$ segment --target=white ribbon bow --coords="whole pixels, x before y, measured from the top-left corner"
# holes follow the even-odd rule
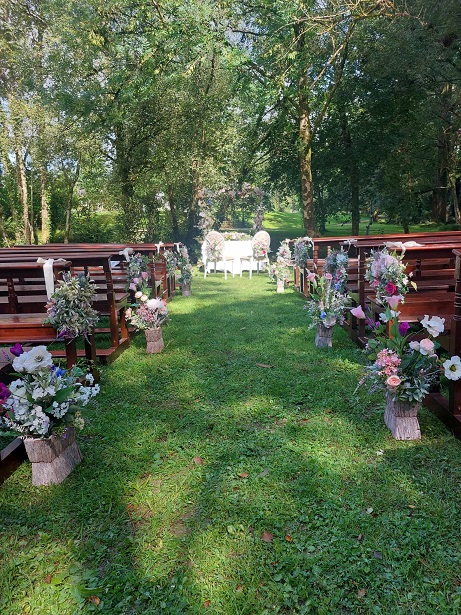
[[[180,242],[174,244],[178,253],[180,252]]]
[[[128,247],[124,249],[120,251],[119,250],[119,255],[123,255],[128,263],[130,260],[130,255],[133,251],[133,248],[128,248]]]
[[[65,262],[65,259],[60,258],[56,259],[51,258],[45,259],[40,256],[37,260],[37,264],[43,264],[43,268],[47,298],[49,301],[54,291],[54,278],[53,263],[58,261]]]
[[[160,243],[155,244],[157,250],[157,254],[160,254],[160,247],[164,245],[164,243],[162,242],[158,242]]]

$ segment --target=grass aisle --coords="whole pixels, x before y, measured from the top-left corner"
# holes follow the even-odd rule
[[[93,612],[152,615],[162,614],[375,613],[460,613],[461,562],[459,528],[461,508],[461,446],[427,410],[421,410],[422,442],[412,443],[393,442],[383,423],[383,401],[364,392],[356,399],[353,394],[365,358],[341,330],[334,331],[334,351],[315,351],[313,330],[308,333],[302,298],[291,290],[279,296],[265,276],[224,280],[221,275],[194,279],[192,298],[176,297],[171,303],[171,324],[163,331],[166,347],[161,355],[146,356],[142,336],[103,374],[99,398],[86,413],[90,423],[79,437],[84,461],[60,487],[32,488],[29,464],[25,464],[0,489],[0,612],[4,615],[70,615]]]

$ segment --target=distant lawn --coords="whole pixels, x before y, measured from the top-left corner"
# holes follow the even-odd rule
[[[282,240],[287,237],[293,238],[305,236],[301,212],[297,213],[277,212],[270,212],[265,215],[263,228],[271,234],[272,244],[272,250],[275,251]],[[327,223],[325,236],[349,236],[351,233],[351,226],[350,221],[344,221],[340,218],[336,218]],[[455,224],[444,225],[426,222],[421,224],[410,226],[410,232],[448,231],[460,228]],[[401,225],[395,224],[387,224],[383,222],[379,222],[371,224],[370,231],[370,235],[380,235],[392,233],[403,233],[403,229]],[[368,218],[362,218],[360,225],[360,235],[365,235],[368,222]]]

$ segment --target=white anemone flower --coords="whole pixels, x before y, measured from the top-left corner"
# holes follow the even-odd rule
[[[52,355],[47,350],[45,346],[37,346],[15,358],[13,362],[13,368],[18,372],[34,373],[42,369],[51,367],[53,366]]]
[[[461,360],[459,356],[454,356],[447,360],[443,364],[444,372],[445,376],[450,380],[459,380],[461,377]]]
[[[153,298],[153,299],[148,300],[146,304],[149,309],[152,310],[156,310],[154,309],[160,310],[165,307],[163,302],[161,299],[157,298]]]
[[[428,331],[428,333],[434,337],[436,337],[444,331],[444,325],[445,319],[437,316],[430,317],[426,314],[421,321],[422,326]]]

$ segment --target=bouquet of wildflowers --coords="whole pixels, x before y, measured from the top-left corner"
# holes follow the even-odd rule
[[[186,246],[182,246],[179,251],[177,258],[177,264],[180,270],[180,274],[178,278],[178,282],[182,285],[186,284],[190,284],[192,279],[192,273],[193,269],[190,261],[188,251]]]
[[[75,366],[69,371],[63,370],[53,364],[52,356],[44,346],[37,346],[26,352],[20,344],[16,344],[10,351],[15,357],[12,366],[19,377],[8,385],[0,384],[0,426],[24,435],[46,437],[54,433],[63,432],[66,426],[72,425],[79,429],[83,429],[84,421],[80,414],[80,407],[85,406],[99,391],[99,385],[90,386],[94,381],[92,374],[86,374],[79,368]]]
[[[133,308],[129,308],[126,312],[126,317],[131,323],[135,327],[140,330],[151,329],[155,329],[161,327],[168,319],[168,310],[165,301],[157,298],[142,300],[139,306]]]
[[[311,256],[311,251],[314,245],[313,240],[309,237],[297,238],[294,242],[293,256],[295,265],[303,269],[307,266],[308,261]]]
[[[277,281],[277,280],[285,282],[289,280],[290,274],[289,267],[291,264],[291,251],[288,244],[288,240],[283,240],[280,245],[277,251],[277,256],[276,261],[269,269],[269,276],[272,280]]]
[[[62,281],[58,281],[58,285],[46,306],[47,316],[45,322],[51,324],[56,330],[59,338],[70,340],[82,335],[86,338],[98,321],[98,313],[91,307],[96,296],[94,285],[87,276],[81,274],[77,277],[72,277],[70,273],[64,272]]]
[[[216,237],[212,237],[206,239],[205,243],[206,257],[208,261],[218,261],[222,260],[223,255],[222,251],[223,247],[222,241]]]
[[[347,280],[347,271],[349,259],[347,254],[343,249],[338,250],[332,249],[325,260],[324,273],[328,273],[332,275],[332,281],[336,291],[343,291]]]
[[[166,263],[166,267],[167,275],[171,276],[175,274],[177,267],[177,258],[175,254],[171,251],[169,250],[165,250],[162,255],[164,258]]]
[[[312,272],[308,272],[307,278],[310,284],[310,298],[304,308],[307,312],[311,321],[309,328],[322,324],[326,328],[331,328],[338,322],[342,323],[344,319],[344,313],[349,302],[349,296],[341,292],[339,283],[335,282],[331,273],[326,273],[321,276]]]
[[[262,258],[267,256],[270,251],[268,243],[262,239],[258,239],[253,241],[253,254],[254,258]]]
[[[450,380],[457,380],[461,378],[461,360],[458,355],[446,360],[441,360],[435,352],[440,345],[433,341],[444,329],[444,319],[437,316],[430,317],[426,315],[421,322],[426,336],[418,341],[411,339],[410,326],[407,322],[398,322],[399,312],[387,305],[384,312],[380,314],[380,322],[372,324],[374,337],[368,341],[367,350],[371,352],[369,359],[374,362],[367,370],[365,377],[359,382],[359,387],[367,382],[371,382],[370,391],[380,390],[389,391],[396,399],[409,403],[417,403],[422,401],[434,383],[438,382],[442,374]],[[361,306],[351,311],[359,318],[367,318]]]
[[[148,269],[148,257],[138,252],[131,257],[127,267],[127,291],[130,290],[135,292],[139,291],[143,294],[148,294],[148,282],[149,278]]]
[[[408,277],[405,272],[406,266],[402,261],[403,254],[397,255],[396,251],[390,254],[386,247],[385,249],[372,251],[370,256],[366,262],[367,267],[365,275],[365,279],[370,282],[371,286],[375,289],[377,301],[383,305],[387,296],[398,296],[403,303],[403,297],[408,291]]]

